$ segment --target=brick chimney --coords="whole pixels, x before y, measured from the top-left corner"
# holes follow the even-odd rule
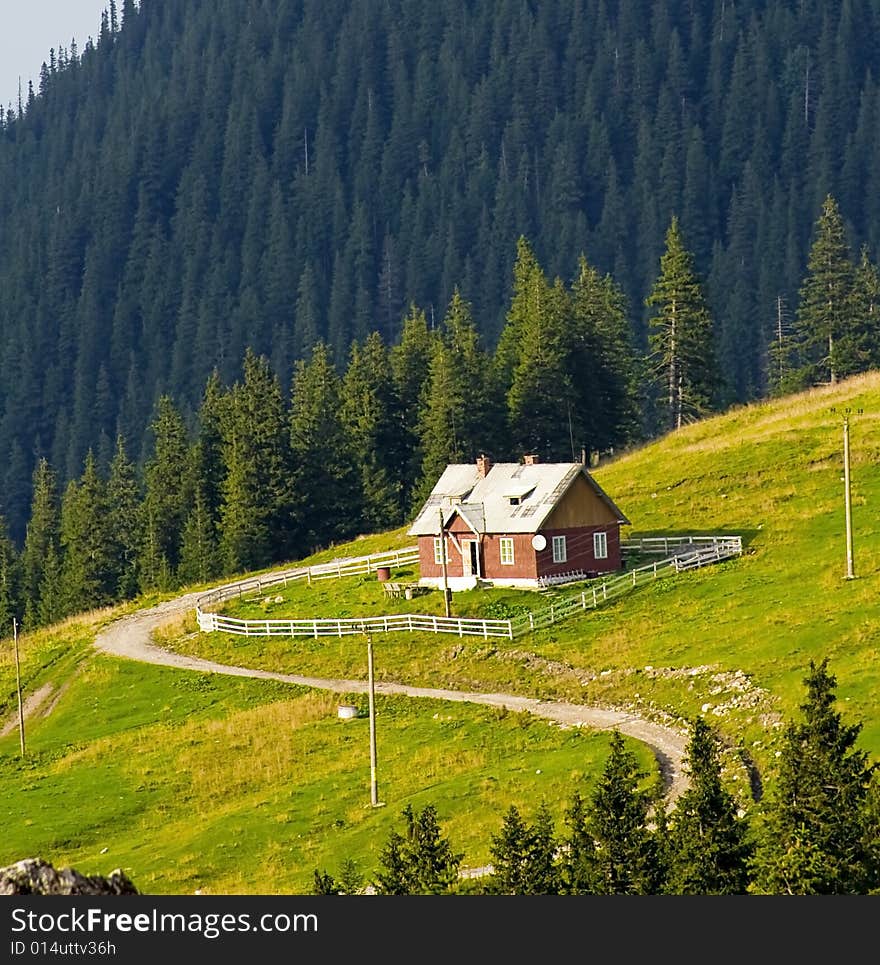
[[[523,459],[524,465],[536,465],[540,463],[540,455],[536,453],[529,453],[524,455]]]
[[[484,454],[482,454],[476,458],[476,464],[478,475],[483,478],[487,476],[492,466],[492,463],[490,458]]]

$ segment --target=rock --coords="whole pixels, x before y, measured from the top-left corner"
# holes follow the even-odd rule
[[[0,870],[0,895],[83,895],[94,896],[117,895],[138,895],[138,891],[126,874],[120,869],[116,869],[108,876],[86,876],[70,868],[55,869],[51,864],[41,859],[27,858]]]

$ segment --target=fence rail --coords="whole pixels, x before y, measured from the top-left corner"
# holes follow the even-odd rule
[[[248,637],[342,637],[355,634],[423,631],[466,636],[515,638],[554,624],[576,612],[594,609],[660,577],[708,565],[743,553],[740,536],[692,536],[688,537],[652,537],[626,541],[621,545],[624,550],[666,554],[663,559],[633,569],[612,578],[591,580],[582,590],[514,620],[445,617],[422,614],[406,614],[338,619],[324,618],[300,619],[239,619],[212,612],[207,607],[235,597],[239,597],[298,580],[316,580],[373,572],[381,567],[402,567],[418,561],[418,551],[413,547],[381,554],[337,560],[311,567],[302,567],[222,586],[198,598],[196,610],[199,629],[204,632],[222,632]]]
[[[359,557],[342,558],[323,564],[293,568],[252,578],[221,586],[199,597],[197,607],[201,613],[205,608],[232,598],[240,598],[254,594],[258,595],[271,588],[302,580],[309,582],[374,572],[383,567],[399,568],[417,563],[419,559],[418,547],[409,547],[399,550]]]
[[[447,617],[419,614],[405,614],[360,618],[335,619],[321,618],[313,619],[243,620],[208,612],[198,611],[199,628],[205,632],[219,631],[243,636],[326,637],[339,637],[358,634],[399,631],[445,633],[459,636],[502,637],[512,639],[511,621]]]
[[[742,537],[705,537],[663,538],[636,541],[641,544],[647,542],[650,548],[637,547],[644,552],[673,552],[663,559],[634,569],[610,579],[594,580],[582,592],[555,601],[545,608],[530,613],[512,622],[513,638],[555,624],[578,610],[594,609],[660,577],[718,562],[742,553]]]
[[[621,550],[623,554],[634,552],[640,552],[646,554],[656,554],[669,557],[689,552],[701,547],[729,547],[737,553],[742,553],[742,537],[737,535],[731,536],[691,536],[669,537],[650,537],[632,538],[621,541]]]

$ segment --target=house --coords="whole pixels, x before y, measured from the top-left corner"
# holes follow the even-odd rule
[[[549,580],[577,579],[621,569],[620,527],[630,522],[591,476],[583,463],[541,463],[537,456],[527,455],[522,463],[494,463],[483,454],[472,464],[448,464],[407,532],[418,537],[420,584],[454,590],[473,588],[478,581],[507,586],[537,587]]]

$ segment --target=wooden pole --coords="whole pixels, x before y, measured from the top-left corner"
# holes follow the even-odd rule
[[[18,642],[18,633],[17,620],[13,617],[13,629],[16,675],[16,686],[17,690],[21,756],[24,757],[26,753],[25,735],[24,716],[22,694],[19,651]]]
[[[849,430],[848,416],[844,416],[843,425],[844,453],[845,510],[846,528],[846,554],[847,566],[846,579],[854,579],[854,571],[851,498],[850,471]]]
[[[370,761],[371,778],[370,782],[371,804],[374,808],[379,805],[378,797],[377,776],[376,734],[375,717],[374,676],[372,636],[368,634],[368,653],[369,713]]]
[[[446,618],[451,617],[450,591],[448,585],[447,556],[447,548],[442,507],[438,509],[440,524],[441,556],[445,613]]]

